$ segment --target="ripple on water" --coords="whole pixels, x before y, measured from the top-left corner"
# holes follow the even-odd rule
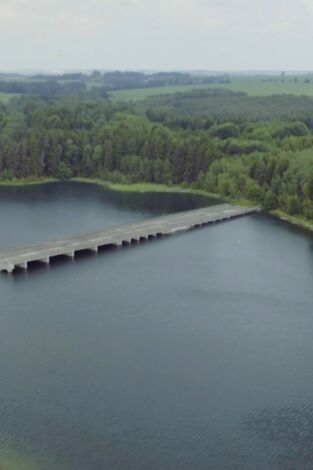
[[[313,404],[309,403],[299,405],[293,404],[279,408],[265,408],[245,416],[244,424],[252,439],[261,440],[267,452],[270,457],[271,463],[275,468],[287,470],[292,469],[311,470],[313,467]]]

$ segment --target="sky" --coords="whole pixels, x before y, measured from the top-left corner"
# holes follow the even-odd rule
[[[313,0],[0,0],[0,70],[43,70],[56,71],[82,69],[157,70],[207,70],[211,71],[270,70],[313,70],[313,57],[310,50],[313,39]]]

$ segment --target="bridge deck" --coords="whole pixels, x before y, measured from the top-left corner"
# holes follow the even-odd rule
[[[0,252],[0,271],[13,272],[16,267],[27,269],[28,263],[37,261],[49,263],[50,258],[63,255],[74,257],[76,252],[87,250],[97,251],[101,247],[113,245],[121,245],[156,237],[172,234],[180,231],[184,231],[206,225],[212,223],[230,219],[260,211],[255,207],[251,208],[226,204],[220,204],[214,206],[162,216],[135,223],[107,228],[101,231],[91,233],[83,235],[66,238]]]

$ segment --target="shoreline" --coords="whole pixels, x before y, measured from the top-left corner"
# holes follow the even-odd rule
[[[199,189],[187,188],[177,185],[168,186],[164,184],[148,183],[136,183],[130,184],[114,183],[97,178],[81,177],[75,177],[64,181],[93,184],[109,190],[124,192],[135,192],[140,193],[151,192],[193,194],[234,204],[250,206],[255,206],[255,202],[246,199],[236,200],[223,197],[215,193],[210,193]],[[309,231],[313,233],[313,221],[300,216],[293,216],[278,209],[273,211],[264,212],[282,221]],[[0,181],[0,187],[29,186],[52,183],[62,181],[55,178],[49,177],[44,178],[14,179],[12,180]]]
[[[190,188],[185,188],[181,186],[177,185],[173,185],[169,186],[164,184],[150,183],[136,183],[128,184],[118,183],[114,183],[95,178],[74,177],[68,181],[79,183],[85,183],[94,184],[109,190],[124,192],[135,192],[142,193],[151,192],[172,193],[176,193],[191,194],[198,195],[218,200],[223,200],[220,196],[214,193],[209,193],[203,190]]]
[[[282,221],[293,225],[306,230],[313,232],[313,221],[310,220],[300,216],[294,216],[286,213],[278,209],[269,212],[270,215]]]
[[[0,181],[0,186],[6,187],[27,186],[32,186],[36,185],[52,183],[61,181],[56,178],[48,177],[44,177],[40,178],[30,178],[18,179],[6,180]]]

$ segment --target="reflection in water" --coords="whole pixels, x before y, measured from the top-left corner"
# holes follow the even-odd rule
[[[263,444],[265,452],[269,452],[271,456],[272,464],[274,468],[290,469],[305,469],[309,470],[313,468],[313,404],[308,404],[284,406],[280,408],[266,408],[246,416],[244,423],[251,439],[258,438]]]
[[[44,464],[39,462],[32,457],[24,450],[16,450],[16,443],[12,442],[13,440],[0,434],[0,470],[44,470]],[[46,468],[45,470],[57,470],[49,466],[49,469]]]

